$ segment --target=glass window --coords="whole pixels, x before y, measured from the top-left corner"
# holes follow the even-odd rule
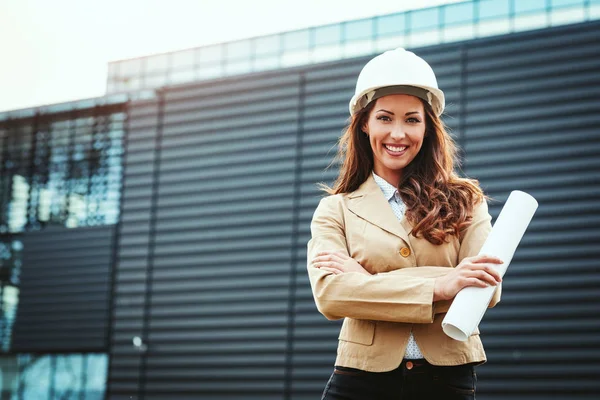
[[[355,57],[363,55],[370,54],[374,52],[373,47],[373,39],[358,41],[349,42],[344,45],[344,53],[346,57]]]
[[[479,18],[483,19],[499,17],[505,17],[509,15],[510,11],[510,7],[509,0],[483,0],[478,3],[479,7],[478,14]]]
[[[548,26],[548,17],[546,13],[533,14],[519,15],[515,16],[514,21],[514,27],[515,31],[531,30],[534,29],[543,28]]]
[[[582,8],[576,8],[564,8],[556,9],[552,10],[550,17],[551,25],[553,26],[574,23],[579,22],[585,20],[585,10]]]
[[[315,44],[316,46],[323,45],[332,44],[336,44],[341,42],[341,24],[334,24],[315,28],[314,32]]]
[[[491,36],[506,33],[510,31],[510,21],[507,19],[496,19],[494,20],[488,20],[482,21],[478,24],[477,31],[479,37]]]
[[[255,39],[255,53],[257,56],[262,55],[268,55],[277,54],[280,52],[280,48],[281,36],[279,35],[273,35],[269,36],[261,37]]]
[[[345,28],[345,40],[348,41],[371,38],[373,35],[373,19],[368,19],[362,20],[348,22],[344,24]]]
[[[546,0],[519,0],[514,2],[515,12],[516,14],[526,12],[539,11],[546,10]]]
[[[108,368],[108,356],[104,354],[69,354],[35,355],[25,354],[11,355],[0,356],[0,369],[7,385],[2,388],[3,398],[21,399],[49,399],[51,389],[54,394],[53,399],[103,399],[104,395]]]
[[[441,41],[439,28],[434,30],[413,32],[409,33],[408,41],[410,47],[414,47],[425,46],[440,43]]]
[[[291,66],[307,64],[310,62],[310,55],[308,50],[304,51],[287,52],[282,56],[281,61],[282,66],[286,67]]]
[[[299,49],[307,49],[309,46],[309,32],[308,28],[303,30],[283,33],[284,45],[284,51]]]
[[[107,83],[107,93],[113,93],[118,91],[118,84],[113,80],[109,80]]]
[[[313,50],[312,55],[312,62],[323,62],[332,60],[336,60],[342,58],[342,47],[338,43],[334,45],[317,47]]]
[[[381,36],[386,35],[391,35],[400,33],[404,33],[406,29],[406,13],[401,14],[387,15],[380,17],[375,20],[375,24],[377,27],[377,35]]]
[[[120,62],[119,71],[121,76],[126,76],[141,75],[141,69],[142,59],[138,59],[126,60]]]
[[[253,70],[256,71],[267,70],[279,68],[279,58],[278,56],[274,56],[272,57],[264,57],[256,58],[255,57]]]
[[[600,4],[589,4],[588,13],[588,19],[600,19]],[[596,0],[593,1],[596,2]]]
[[[405,12],[400,14],[397,14],[379,17],[376,21],[376,26],[377,34],[381,36],[385,35],[389,35],[401,33],[404,33],[406,28],[406,16]]]
[[[468,24],[464,25],[454,25],[445,27],[444,32],[444,42],[450,42],[464,40],[468,40],[474,38],[475,34],[474,25],[472,24]]]
[[[172,52],[171,68],[174,69],[185,67],[189,67],[193,66],[196,62],[196,56],[198,49],[189,49],[191,50],[180,51],[173,53]]]
[[[240,41],[232,42],[226,44],[226,55],[227,59],[232,60],[237,60],[246,58],[250,58],[251,52],[251,44],[250,40],[244,40]]]
[[[448,25],[473,21],[474,12],[473,12],[475,3],[471,2],[462,3],[447,5],[442,8],[443,15],[443,21],[445,25]]]
[[[211,64],[201,64],[196,72],[196,76],[200,79],[208,79],[223,76],[223,69],[221,65],[213,63]]]
[[[177,84],[181,83],[190,82],[194,80],[195,78],[194,70],[190,68],[189,69],[185,69],[176,71],[171,71],[171,73],[169,79],[170,83]]]
[[[111,77],[117,75],[118,75],[119,69],[119,63],[117,62],[110,62],[108,65],[108,76]]]
[[[215,45],[211,46],[204,47],[199,49],[200,55],[200,62],[205,63],[213,61],[217,61],[221,60],[222,56],[223,46],[219,45]]]
[[[419,10],[414,11],[409,13],[411,22],[410,21],[410,26],[411,30],[419,30],[437,27],[439,26],[439,7],[430,8]]]
[[[577,5],[578,6],[583,6],[584,4],[584,0],[551,0],[551,5],[552,7],[573,6]]]
[[[147,57],[146,60],[146,73],[150,73],[167,70],[169,66],[169,62],[170,54],[159,54],[159,55]]]
[[[250,59],[239,61],[230,61],[225,64],[225,71],[227,75],[241,74],[246,73],[251,71],[251,64]]]

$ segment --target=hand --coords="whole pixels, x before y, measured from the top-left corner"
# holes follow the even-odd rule
[[[485,255],[479,255],[472,257],[468,257],[462,260],[461,263],[445,276],[440,277],[435,280],[433,301],[446,300],[453,299],[459,291],[466,287],[472,286],[481,287],[495,286],[503,280],[500,275],[493,266],[493,264],[501,264],[504,262],[497,257]]]
[[[334,251],[323,251],[317,254],[317,255],[311,262],[311,266],[336,274],[340,274],[350,272],[357,272],[368,275],[372,275],[362,267],[357,261],[350,257],[342,250],[336,250]]]

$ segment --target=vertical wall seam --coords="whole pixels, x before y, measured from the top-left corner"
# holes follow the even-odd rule
[[[121,161],[121,179],[119,191],[120,192],[119,213],[117,223],[114,228],[112,244],[109,288],[108,311],[105,343],[108,358],[104,400],[108,400],[109,387],[110,379],[109,379],[113,361],[112,352],[112,339],[114,331],[114,315],[116,308],[116,292],[117,270],[117,263],[119,259],[119,247],[122,230],[122,218],[124,206],[124,183],[126,176],[126,159],[128,147],[130,110],[130,100],[128,100],[123,110],[125,114],[124,129],[121,145],[122,150]]]
[[[151,306],[151,290],[153,278],[155,242],[158,199],[159,180],[160,172],[164,113],[165,100],[163,90],[157,90],[158,103],[157,130],[155,142],[155,157],[153,165],[153,175],[151,197],[152,195],[150,210],[149,237],[147,264],[147,270],[145,286],[144,305],[144,315],[141,335],[143,344],[140,368],[138,395],[139,400],[143,400],[145,392],[147,365],[147,360],[149,348],[148,334]]]
[[[292,387],[293,349],[294,337],[296,283],[296,265],[298,261],[297,255],[299,247],[298,239],[299,235],[300,204],[301,190],[301,173],[303,152],[302,150],[303,144],[305,101],[305,75],[301,72],[299,80],[298,121],[296,135],[296,146],[294,180],[294,190],[292,210],[293,215],[292,224],[290,272],[289,281],[289,288],[287,324],[286,350],[285,354],[284,399],[287,400],[291,399]]]

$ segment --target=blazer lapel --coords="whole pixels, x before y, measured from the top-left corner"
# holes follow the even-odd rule
[[[388,202],[371,174],[370,174],[366,181],[355,191],[348,195],[348,207],[351,212],[373,224],[399,237],[409,244],[409,240],[408,233],[411,228],[406,218],[402,218],[402,224],[397,218]]]

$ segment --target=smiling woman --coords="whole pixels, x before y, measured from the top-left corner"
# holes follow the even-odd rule
[[[491,221],[484,195],[476,181],[460,177],[454,172],[455,145],[440,119],[445,101],[432,69],[424,60],[412,53],[400,48],[375,57],[362,69],[357,82],[356,93],[350,102],[351,122],[341,138],[338,157],[342,160],[340,173],[333,187],[321,186],[329,195],[321,200],[311,222],[311,238],[308,244],[308,271],[317,308],[328,319],[344,318],[334,370],[323,394],[323,399],[473,399],[475,395],[475,365],[485,362],[486,357],[477,331],[465,343],[452,340],[442,332],[441,323],[451,301],[462,288],[469,286],[498,286],[489,307],[499,302],[501,278],[492,265],[503,262],[497,258],[477,255],[491,229]]]

